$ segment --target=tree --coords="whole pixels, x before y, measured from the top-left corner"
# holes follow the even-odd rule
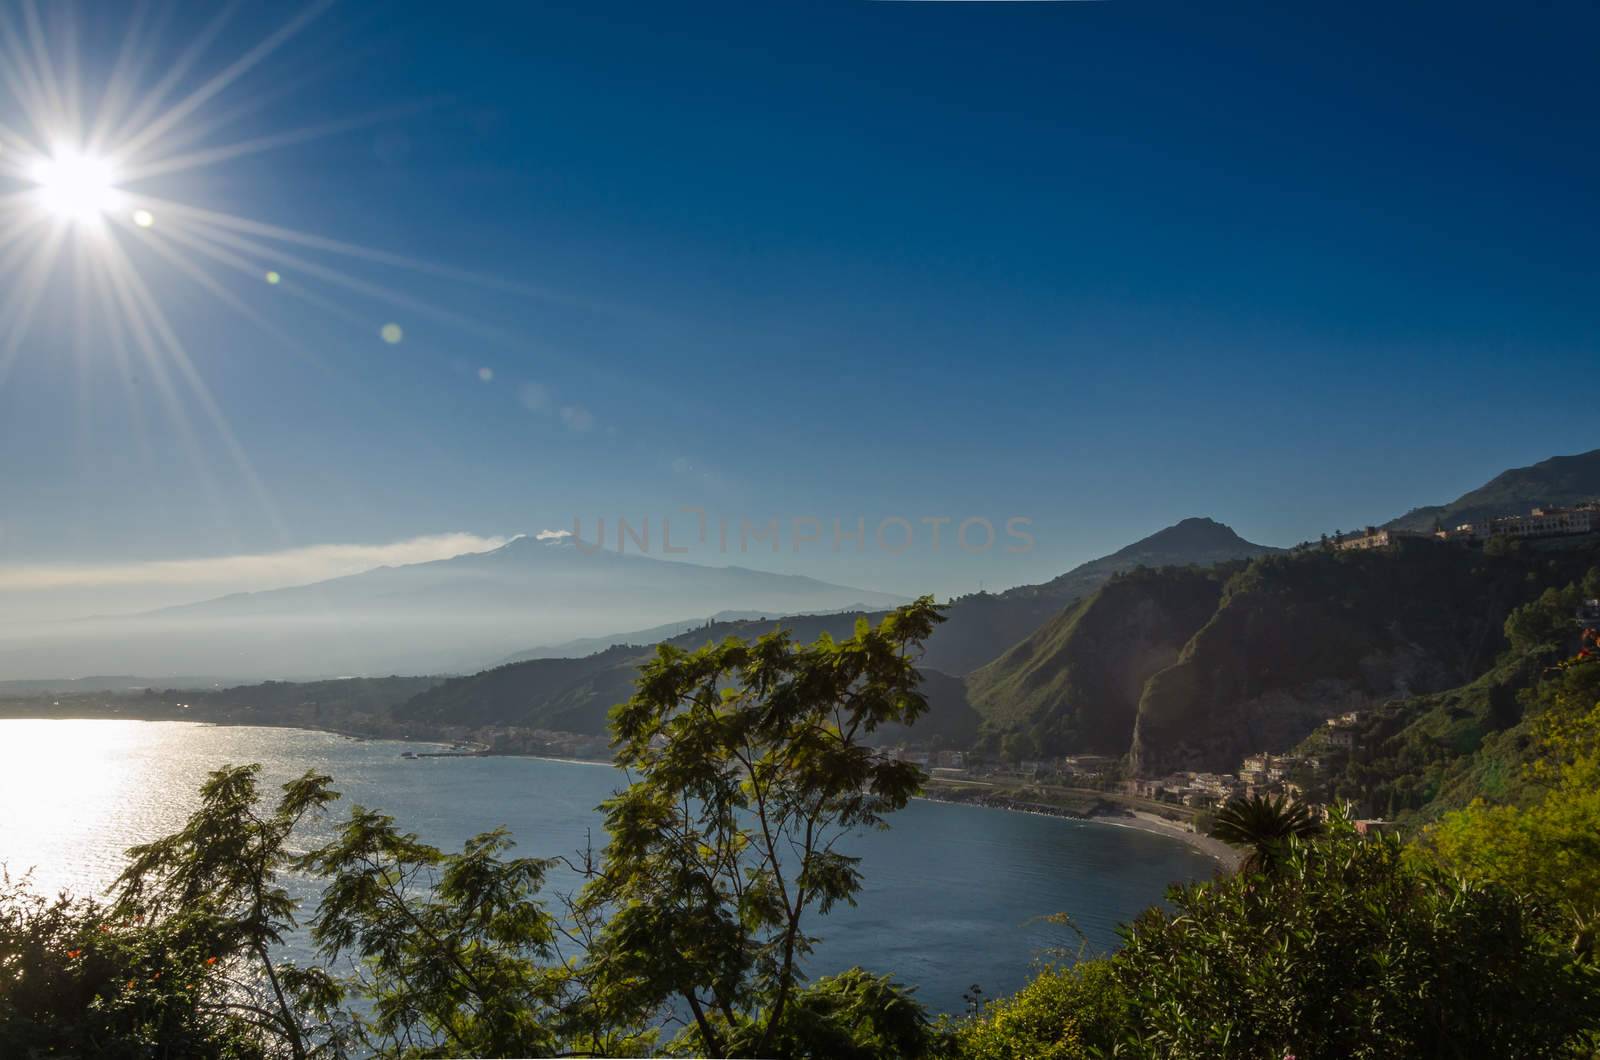
[[[571,976],[558,948],[562,926],[535,900],[550,861],[502,856],[513,844],[502,829],[469,839],[458,854],[447,854],[395,829],[393,819],[357,806],[334,841],[308,854],[300,864],[329,880],[311,927],[322,958],[332,966],[348,955],[357,958],[357,979],[349,985],[367,1002],[356,1024],[362,1043],[375,1055],[548,1055],[573,1046],[586,1053],[614,1054],[639,1051],[623,1027],[598,1029],[589,1022],[580,983]]]
[[[875,629],[862,620],[849,640],[799,646],[782,630],[750,643],[734,638],[690,653],[666,644],[643,669],[634,696],[612,712],[617,762],[635,777],[629,787],[603,805],[610,840],[594,879],[585,887],[578,910],[600,926],[584,967],[596,999],[619,1013],[646,1014],[676,1002],[693,1018],[683,1047],[708,1055],[770,1055],[801,979],[801,963],[815,941],[806,929],[806,915],[852,901],[862,882],[855,858],[836,848],[852,829],[881,826],[885,815],[904,806],[924,780],[919,768],[873,751],[864,740],[882,724],[912,722],[927,709],[912,655],[941,618],[930,597],[890,613]]]
[[[1513,610],[1506,620],[1504,630],[1512,650],[1517,653],[1554,652],[1565,648],[1576,632],[1573,626],[1573,613],[1579,602],[1578,585],[1570,584],[1563,589],[1547,588],[1539,598]]]
[[[113,916],[132,921],[153,921],[205,950],[208,967],[220,966],[220,976],[203,980],[218,985],[201,1004],[227,1019],[249,1024],[268,1042],[277,1041],[297,1060],[325,1048],[336,1052],[342,1043],[327,1019],[308,1022],[308,1017],[327,1014],[343,997],[336,980],[322,969],[298,967],[280,962],[275,950],[295,924],[296,901],[280,883],[280,875],[291,867],[294,857],[286,844],[300,822],[338,797],[331,787],[331,778],[310,772],[285,785],[276,809],[264,816],[257,813],[259,765],[227,766],[211,774],[200,789],[201,804],[178,833],[129,849],[131,862],[116,882]]]
[[[1242,867],[1245,871],[1270,869],[1286,851],[1287,842],[1292,838],[1303,838],[1317,834],[1322,826],[1305,804],[1293,802],[1282,796],[1257,796],[1231,798],[1216,814],[1211,830],[1211,835],[1228,843],[1251,848],[1251,853]]]
[[[795,991],[780,1021],[768,1037],[767,1053],[756,1053],[756,1038],[764,1032],[760,1021],[752,1021],[735,1033],[726,1044],[734,1055],[769,1055],[795,1060],[922,1060],[935,1055],[940,1041],[924,1007],[914,998],[914,990],[897,983],[889,975],[877,976],[856,968],[824,978]]]
[[[261,1034],[242,1009],[223,1007],[237,992],[210,951],[209,943],[193,918],[148,923],[117,917],[101,902],[60,896],[50,900],[30,890],[28,877],[14,878],[0,869],[0,1057],[89,1056],[133,1060],[150,1056],[225,1056],[241,1060],[275,1054],[276,1037]]]

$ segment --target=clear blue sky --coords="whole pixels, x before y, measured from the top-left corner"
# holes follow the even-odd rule
[[[0,538],[4,563],[88,563],[213,555],[460,531],[499,536],[618,514],[657,520],[686,503],[733,517],[1028,516],[1038,545],[1030,555],[834,555],[829,548],[731,558],[893,591],[958,591],[1040,580],[1188,515],[1214,515],[1253,540],[1282,545],[1451,498],[1504,468],[1600,445],[1596,404],[1600,134],[1594,70],[1600,18],[1592,6],[1203,5],[998,3],[440,4],[337,5],[197,114],[238,119],[201,139],[212,146],[392,110],[369,124],[132,187],[136,190],[505,280],[515,291],[299,249],[294,252],[450,317],[340,289],[265,254],[246,257],[285,276],[277,287],[200,262],[280,334],[270,334],[123,236],[273,502],[276,524],[194,406],[192,448],[137,365],[125,373],[98,339],[77,350],[71,274],[62,268],[0,391],[6,471]],[[196,85],[280,24],[288,11],[264,5],[228,23],[190,81]],[[124,26],[95,7],[80,15],[86,79],[102,78]],[[181,6],[160,37],[169,56],[210,17],[210,6]],[[387,320],[405,328],[399,345],[378,338]]]

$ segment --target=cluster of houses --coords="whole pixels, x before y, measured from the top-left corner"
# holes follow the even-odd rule
[[[1336,533],[1330,540],[1334,548],[1342,551],[1383,548],[1402,540],[1445,540],[1471,543],[1499,538],[1528,539],[1563,537],[1600,533],[1600,500],[1569,507],[1536,506],[1527,514],[1502,516],[1476,522],[1463,523],[1451,528],[1440,528],[1429,533],[1369,527],[1357,534]]]
[[[1182,772],[1155,779],[1135,779],[1122,781],[1122,793],[1153,800],[1175,803],[1198,809],[1214,808],[1235,797],[1283,796],[1296,801],[1304,798],[1304,781],[1321,770],[1327,762],[1317,754],[1276,754],[1261,752],[1244,756],[1237,774],[1218,774],[1199,772]],[[1328,718],[1316,744],[1331,752],[1348,752],[1355,747],[1361,716],[1360,711],[1350,711]]]
[[[941,750],[935,751],[911,749],[902,746],[890,750],[891,756],[898,760],[908,762],[929,770],[949,770],[964,771],[967,767],[967,753],[955,750]]]

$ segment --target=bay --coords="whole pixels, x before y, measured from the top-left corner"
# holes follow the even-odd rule
[[[553,856],[604,843],[597,805],[623,782],[622,774],[608,765],[513,757],[401,758],[401,752],[428,747],[283,728],[223,727],[177,722],[0,719],[0,860],[14,876],[30,869],[35,890],[100,894],[121,871],[126,847],[175,831],[197,803],[197,789],[207,772],[224,764],[262,763],[265,782],[275,785],[311,769],[333,775],[344,803],[306,832],[307,844],[326,837],[354,802],[383,811],[427,841],[450,849],[474,834],[503,825],[513,832],[521,855]],[[1169,882],[1211,877],[1216,862],[1177,840],[1101,823],[918,800],[891,818],[892,828],[851,837],[850,852],[860,855],[866,885],[857,905],[811,921],[822,942],[807,968],[813,977],[857,964],[911,984],[934,1011],[961,1011],[964,993],[976,983],[988,997],[1017,990],[1040,959],[1111,950],[1117,943],[1116,926],[1159,900]],[[548,888],[570,891],[577,879],[556,871]],[[1042,917],[1067,913],[1082,934]],[[315,897],[310,881],[300,881],[300,892]]]

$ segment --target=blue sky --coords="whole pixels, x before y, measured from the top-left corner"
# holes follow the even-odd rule
[[[689,504],[737,520],[932,518],[1031,519],[1031,553],[932,551],[925,536],[899,557],[821,547],[716,557],[886,590],[956,592],[1044,579],[1188,515],[1213,515],[1255,541],[1284,545],[1450,498],[1505,468],[1600,445],[1592,393],[1600,320],[1594,238],[1600,157],[1592,68],[1600,15],[1574,4],[1525,13],[1503,5],[1191,7],[1123,4],[525,4],[335,6],[195,114],[245,113],[200,140],[212,146],[344,120],[351,128],[127,188],[425,262],[432,273],[300,247],[284,249],[366,286],[351,290],[268,252],[242,255],[284,283],[195,261],[273,330],[268,331],[140,246],[138,231],[122,237],[261,483],[253,489],[198,405],[164,406],[151,368],[120,367],[102,328],[85,331],[70,269],[60,268],[0,390],[0,433],[7,456],[0,566],[131,563],[464,533],[493,537],[620,516],[655,522]],[[283,22],[290,12],[262,6],[228,22],[189,80],[198,85]],[[78,13],[85,80],[102,79],[126,24],[90,7]],[[168,59],[210,18],[210,6],[179,6],[158,37]],[[405,340],[385,344],[378,329],[392,320]]]

